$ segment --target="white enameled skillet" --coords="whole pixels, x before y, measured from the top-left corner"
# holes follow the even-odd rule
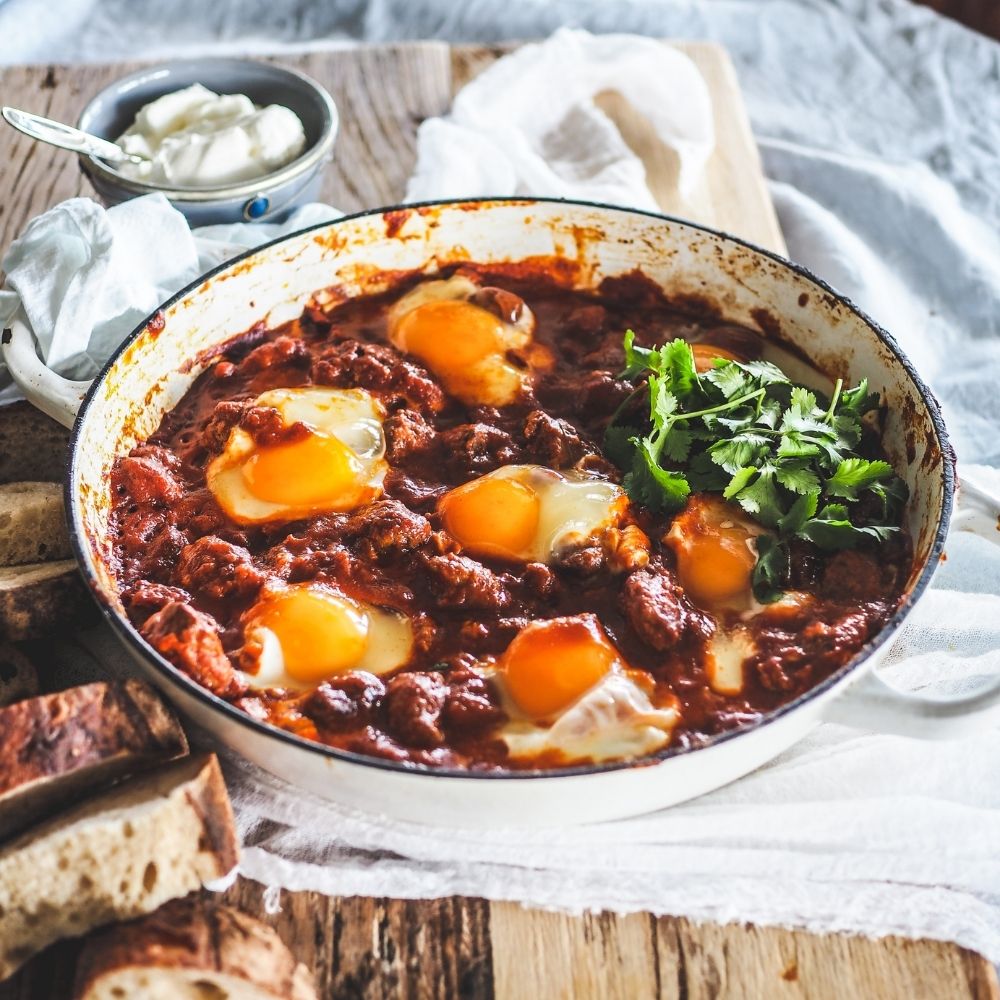
[[[769,761],[824,720],[834,719],[877,730],[924,737],[955,736],[982,723],[1000,703],[1000,685],[956,700],[936,700],[895,691],[873,673],[893,634],[925,591],[941,556],[949,525],[997,536],[996,499],[967,487],[958,512],[954,462],[937,403],[889,334],[806,270],[738,239],[678,220],[632,210],[555,200],[522,199],[449,202],[364,213],[292,235],[234,260],[173,297],[126,340],[93,383],[66,382],[40,364],[27,328],[18,321],[4,335],[3,358],[27,397],[74,430],[65,502],[79,565],[106,618],[145,675],[185,714],[228,746],[276,775],[328,798],[405,819],[459,825],[547,825],[607,820],[651,811],[715,789]],[[638,269],[669,293],[708,300],[729,320],[772,333],[808,356],[822,372],[854,382],[865,375],[886,403],[883,444],[911,491],[907,520],[916,555],[901,607],[884,629],[842,671],[748,729],[719,736],[695,751],[665,753],[654,760],[576,767],[567,771],[485,775],[411,767],[331,749],[255,721],[191,681],[155,652],[127,622],[108,563],[109,472],[114,461],[152,433],[198,375],[217,346],[262,320],[271,325],[295,318],[320,289],[328,300],[381,290],[387,273],[435,268],[462,261],[503,263],[556,256],[566,262],[564,269],[578,287],[593,288],[604,278]]]

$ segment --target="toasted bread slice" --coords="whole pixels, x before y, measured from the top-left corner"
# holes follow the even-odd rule
[[[28,563],[64,560],[73,556],[64,516],[62,489],[59,484],[46,482],[19,482],[0,485],[0,566],[10,566]]]
[[[64,806],[80,800],[81,793],[121,777],[186,754],[188,741],[175,717],[152,688],[135,679],[117,683],[95,683],[21,701],[0,710],[0,840]]]
[[[198,896],[167,903],[152,915],[108,929],[86,942],[77,967],[75,1000],[117,1000],[123,996],[149,1000],[191,1000],[208,997],[232,1000],[316,1000],[317,994],[308,970],[298,963],[274,930],[255,919],[231,908],[212,903]]]
[[[68,465],[69,431],[26,401],[22,401],[0,406],[0,483],[34,480],[60,483]]]
[[[0,638],[16,641],[40,637],[49,629],[78,624],[95,614],[95,609],[87,594],[85,586],[77,570],[75,559],[0,568]]]
[[[138,917],[232,872],[238,861],[238,847],[230,803],[215,755],[198,755],[121,784],[0,846],[0,981],[8,977],[30,957],[59,938],[81,934],[112,921]]]
[[[0,642],[0,708],[21,700],[32,697],[38,692],[38,676],[34,666],[29,659],[15,647],[5,642]],[[0,725],[0,742],[2,742],[2,725]],[[0,827],[2,827],[3,817],[0,813]],[[0,754],[0,760],[4,759]]]

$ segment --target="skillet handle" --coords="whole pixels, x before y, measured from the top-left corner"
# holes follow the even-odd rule
[[[989,685],[971,693],[954,697],[935,697],[894,689],[872,672],[865,675],[840,696],[828,704],[823,719],[879,732],[929,739],[953,739],[997,725],[1000,721],[1000,677],[993,678]],[[966,466],[962,473],[955,510],[951,523],[951,531],[967,531],[995,544],[1000,544],[1000,496],[988,479],[988,471]]]
[[[986,481],[982,468],[966,467],[961,472],[956,504],[951,523],[951,530],[968,531],[994,544],[1000,545],[1000,493]]]
[[[900,691],[890,686],[872,672],[865,675],[845,692],[828,704],[823,714],[824,720],[882,733],[936,740],[958,739],[995,726],[1000,720],[1000,677],[994,678],[988,686],[972,693],[955,697],[931,697],[917,693]]]
[[[64,378],[46,366],[37,354],[32,333],[22,320],[15,318],[9,328],[4,328],[0,337],[0,351],[4,362],[13,379],[29,401],[39,409],[66,427],[72,428],[79,408],[92,381],[75,381]]]

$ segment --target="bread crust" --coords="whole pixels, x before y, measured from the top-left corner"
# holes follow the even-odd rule
[[[129,774],[187,754],[187,740],[176,717],[151,687],[135,679],[117,683],[99,682],[25,700],[0,709],[0,838],[6,837],[56,809],[79,799],[79,794]],[[206,817],[214,815],[208,808]]]
[[[181,970],[190,970],[210,982],[217,976],[252,985],[269,997],[284,1000],[316,1000],[316,992],[310,973],[295,958],[273,929],[242,912],[195,895],[168,903],[151,915],[107,930],[92,937],[85,945],[77,965],[75,1000],[88,1000],[103,978],[128,970],[149,969],[163,976],[178,976]]]
[[[19,641],[41,637],[50,628],[78,624],[95,615],[96,609],[78,572],[75,560],[65,560],[56,562],[28,564],[15,567],[0,568],[0,637],[12,641]]]
[[[216,756],[206,753],[184,759],[116,786],[0,846],[0,981],[7,977],[37,952],[59,938],[85,933],[99,926],[148,914],[169,900],[182,897],[232,873],[240,860],[233,814]],[[212,809],[214,822],[205,823],[202,816]]]
[[[8,643],[0,641],[0,708],[18,701],[35,696],[38,692],[38,677],[34,664],[16,648]]]
[[[0,406],[0,484],[28,480],[55,482],[61,481],[68,465],[69,431],[26,401],[24,400]]]

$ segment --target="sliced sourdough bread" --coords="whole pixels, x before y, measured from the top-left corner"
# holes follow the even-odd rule
[[[5,642],[0,642],[0,708],[37,694],[38,690],[38,677],[36,669],[30,660],[15,647]],[[0,724],[0,744],[3,740],[3,728]],[[2,829],[3,815],[0,811],[0,829]],[[0,774],[0,783],[4,779]],[[0,755],[0,761],[5,759]]]
[[[59,483],[29,481],[0,484],[0,566],[7,566],[69,559],[72,555],[64,514],[62,487]]]
[[[317,995],[309,971],[297,961],[272,928],[234,909],[193,897],[167,903],[152,915],[105,930],[85,943],[77,968],[75,1000],[118,1000],[123,997],[161,1000],[316,1000]]]
[[[75,559],[0,568],[0,638],[16,641],[41,637],[47,630],[56,627],[62,628],[81,623],[94,615],[95,609],[77,569]]]
[[[103,924],[148,914],[164,903],[229,874],[238,863],[238,848],[230,803],[215,755],[198,755],[121,784],[0,846],[0,981],[8,977],[30,957],[59,938],[82,934]]]
[[[61,482],[68,464],[68,451],[69,431],[26,401],[22,401],[0,406],[0,483],[34,480],[38,481]]]
[[[0,711],[0,840],[43,817],[78,800],[82,793],[123,776],[187,754],[187,741],[178,721],[152,688],[134,679],[118,683],[95,683],[20,701]]]

